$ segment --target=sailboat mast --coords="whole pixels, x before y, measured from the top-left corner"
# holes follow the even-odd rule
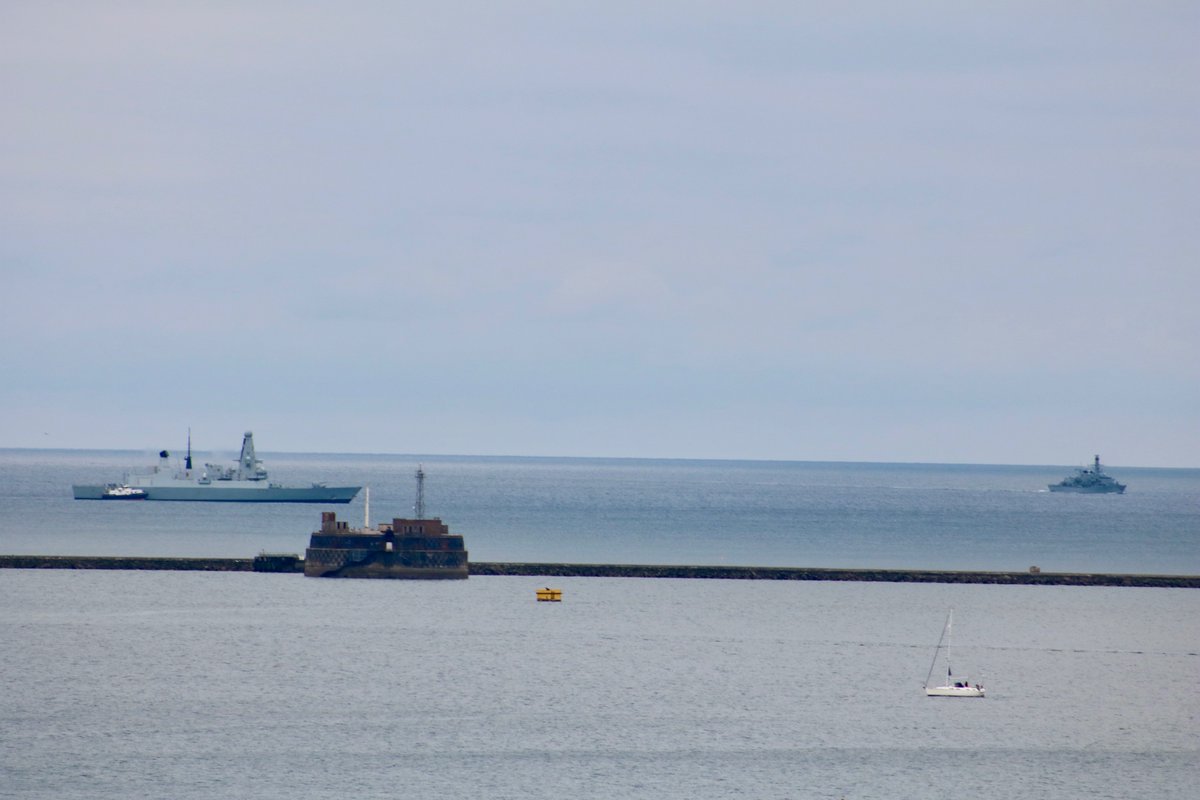
[[[942,643],[946,640],[950,629],[952,617],[952,609],[949,613],[933,657],[925,683],[926,687],[928,687],[942,647]],[[947,644],[947,662],[948,660],[948,642]],[[949,675],[949,663],[948,665],[948,677]]]
[[[950,657],[950,652],[952,637],[952,608],[948,615],[946,627],[946,648],[947,670],[947,676],[948,682],[952,675],[952,671]]]

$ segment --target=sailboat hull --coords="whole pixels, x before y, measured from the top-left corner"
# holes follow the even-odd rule
[[[985,689],[968,686],[957,687],[953,686],[940,686],[938,687],[927,687],[925,691],[928,697],[972,697],[981,698],[985,697]]]

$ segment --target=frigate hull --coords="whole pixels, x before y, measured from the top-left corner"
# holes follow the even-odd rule
[[[1052,484],[1048,487],[1051,492],[1081,493],[1092,494],[1123,493],[1126,487],[1122,484],[1111,483],[1107,484],[1095,484],[1079,486],[1070,485]]]

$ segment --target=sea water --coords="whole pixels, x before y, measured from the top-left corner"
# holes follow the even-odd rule
[[[312,482],[369,487],[371,523],[413,515],[417,467],[424,470],[426,510],[465,536],[472,560],[595,563],[996,570],[1024,571],[1035,564],[1044,571],[1200,574],[1200,470],[1110,468],[1111,474],[1130,486],[1124,495],[1051,494],[1046,487],[1072,470],[1066,467],[780,462],[329,455],[262,454],[273,482],[304,485]],[[115,451],[0,451],[0,554],[250,557],[261,551],[302,553],[326,509],[357,527],[364,523],[367,491],[344,505],[73,501],[70,484],[119,481],[125,472],[152,462],[154,455]],[[235,454],[198,456],[195,461],[237,458]]]
[[[1192,798],[1200,773],[1200,591],[1183,589],[572,578],[552,579],[564,602],[537,603],[534,592],[546,579],[479,576],[456,582],[344,581],[250,573],[0,570],[0,798],[256,797],[605,798]],[[1010,569],[1038,560],[1044,570],[1196,573],[1196,471],[1110,470],[1131,488],[1122,496],[1062,496],[1041,491],[1064,470],[1040,468],[423,458],[429,507],[465,536],[473,559]],[[70,482],[103,479],[130,454],[0,452],[0,553],[243,556],[265,549],[301,551],[322,507],[72,501]],[[371,484],[373,519],[409,514],[415,457],[271,456],[272,480]],[[926,698],[922,689],[948,609],[955,609],[951,665],[989,688],[986,700]],[[338,512],[358,524],[363,498]]]
[[[1197,590],[574,578],[554,579],[564,601],[539,604],[531,578],[477,577],[455,582],[340,581],[248,573],[204,573],[6,570],[0,573],[0,796],[27,798],[516,798],[1179,798],[1193,798],[1200,775],[1200,594]],[[947,609],[954,607],[953,667],[989,688],[984,700],[926,698],[922,688]]]

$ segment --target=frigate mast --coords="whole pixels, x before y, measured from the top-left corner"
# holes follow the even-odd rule
[[[416,473],[417,484],[416,499],[414,506],[415,519],[424,519],[425,515],[423,491],[424,480],[425,476],[420,464]]]

